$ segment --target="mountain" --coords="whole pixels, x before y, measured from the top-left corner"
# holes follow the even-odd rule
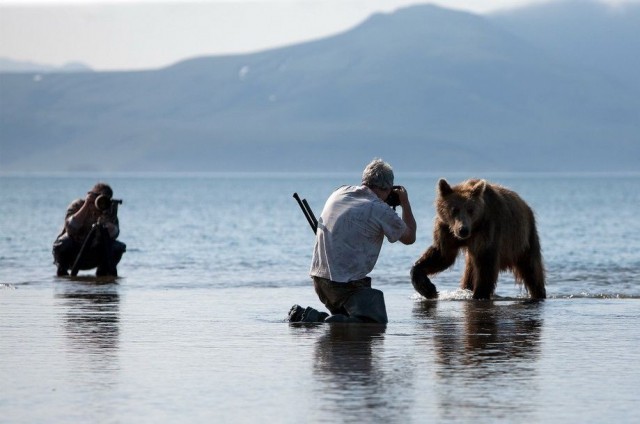
[[[388,14],[377,14],[352,30],[322,40],[251,54],[196,58],[159,70],[140,72],[102,72],[67,74],[0,74],[0,169],[10,171],[58,170],[193,171],[324,171],[361,169],[374,156],[383,157],[401,171],[637,171],[640,167],[640,100],[631,84],[549,50],[545,45],[518,33],[501,17],[486,17],[429,6],[413,6]],[[622,65],[629,55],[614,58]]]
[[[91,71],[91,67],[79,62],[70,62],[60,66],[56,66],[37,63],[26,61],[19,61],[8,58],[0,57],[0,73],[5,72],[17,73],[22,72],[41,72],[45,73],[54,72],[87,72]]]
[[[490,16],[490,20],[532,44],[537,46],[553,57],[593,71],[598,71],[633,87],[640,92],[640,79],[638,75],[640,68],[640,3],[627,3],[612,7],[598,2],[570,0],[551,2],[524,8],[499,12]]]

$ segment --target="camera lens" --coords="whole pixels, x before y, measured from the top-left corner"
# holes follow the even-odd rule
[[[103,195],[101,195],[97,197],[95,201],[95,205],[98,210],[103,211],[107,210],[110,206],[111,204],[111,200],[109,196]]]
[[[398,193],[394,190],[393,189],[387,198],[386,203],[390,206],[394,208],[400,205],[400,201]]]

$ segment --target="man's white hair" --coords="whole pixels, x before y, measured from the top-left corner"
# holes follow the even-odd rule
[[[363,171],[362,180],[362,184],[372,188],[378,188],[384,190],[391,189],[394,181],[394,175],[392,167],[381,159],[377,158],[369,163]]]

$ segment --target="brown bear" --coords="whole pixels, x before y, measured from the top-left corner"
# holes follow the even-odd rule
[[[472,290],[474,299],[489,299],[494,293],[500,271],[510,270],[514,273],[516,281],[524,284],[532,299],[546,299],[545,277],[540,245],[533,211],[518,194],[501,186],[473,179],[451,187],[445,179],[440,179],[437,186],[436,213],[434,228],[433,243],[417,261],[411,269],[411,280],[416,291],[428,299],[438,298],[438,293],[428,277],[444,270],[453,265],[460,249],[466,250],[466,266],[460,288]]]

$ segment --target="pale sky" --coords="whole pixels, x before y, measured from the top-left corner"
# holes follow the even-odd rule
[[[481,13],[530,4],[564,0],[277,0],[5,0],[0,0],[0,57],[59,66],[72,61],[82,62],[97,70],[138,69],[158,68],[191,57],[252,52],[314,39],[340,32],[353,27],[375,12],[390,12],[400,7],[422,3],[430,3],[449,8]],[[640,0],[598,0],[618,7],[627,2]]]

